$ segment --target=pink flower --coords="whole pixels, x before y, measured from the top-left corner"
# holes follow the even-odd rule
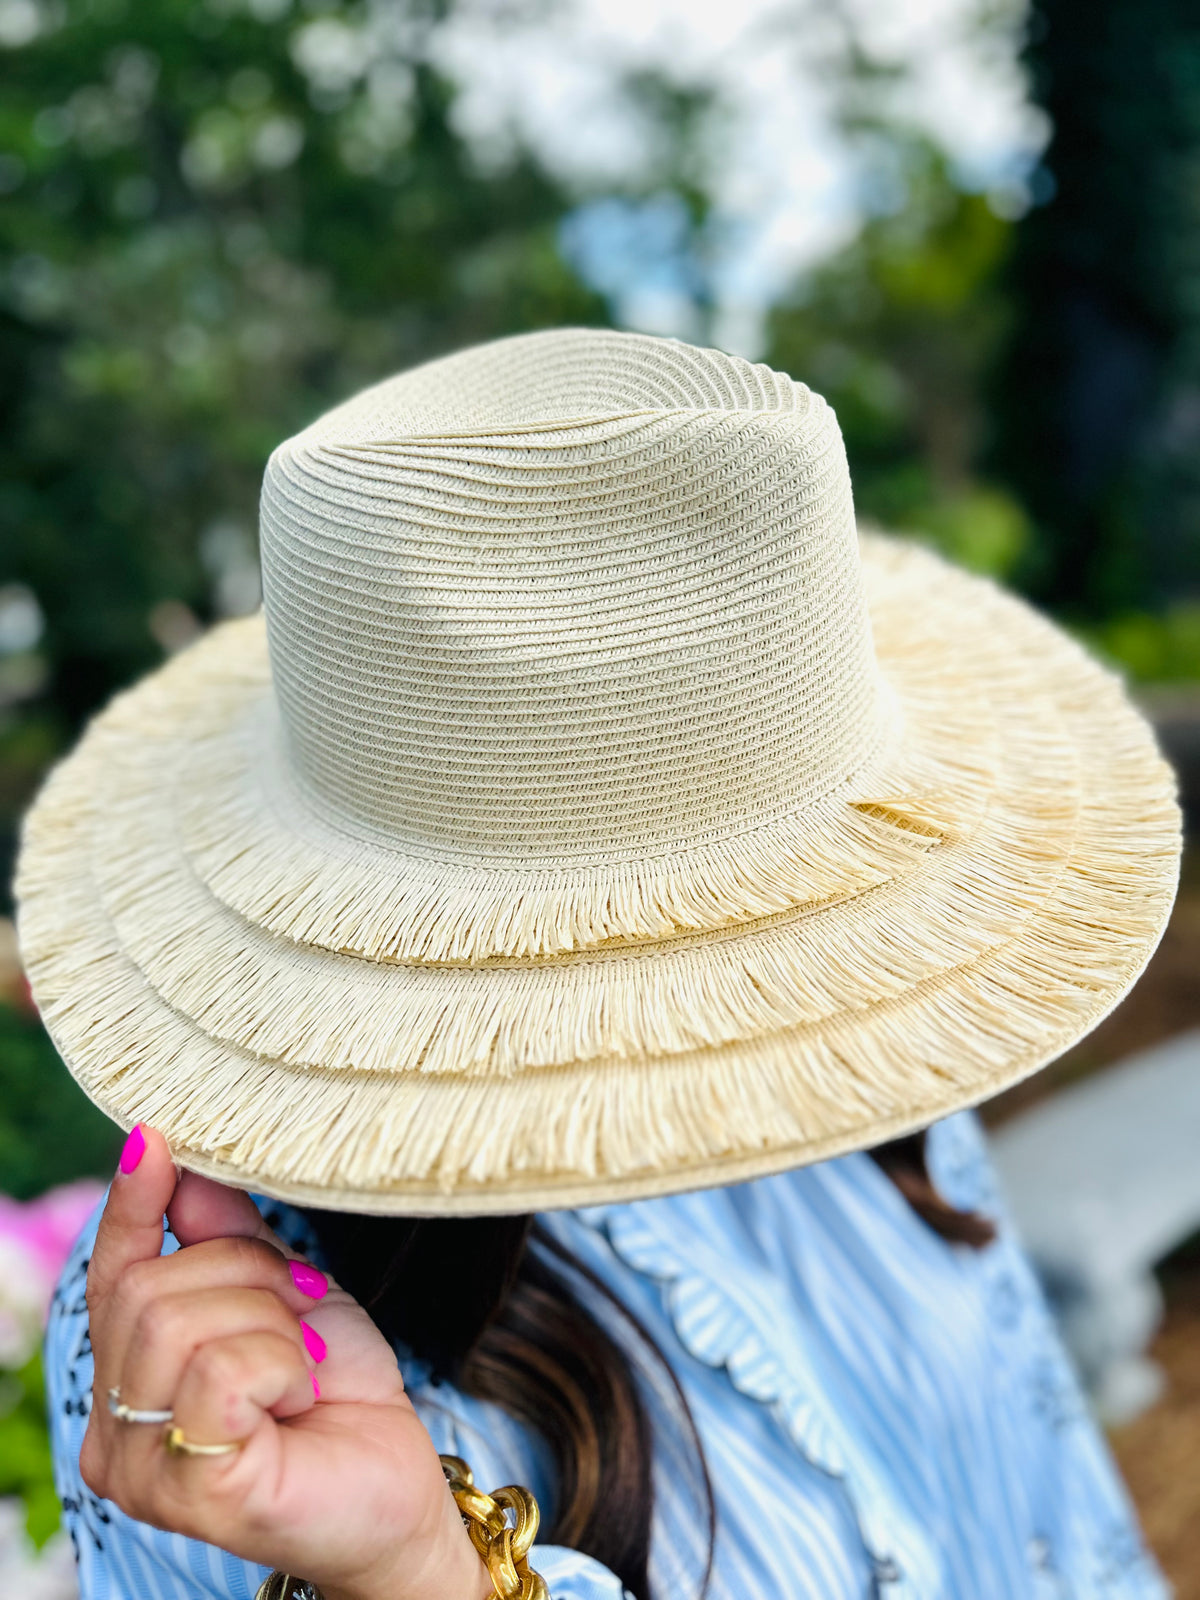
[[[58,1276],[77,1237],[104,1192],[103,1185],[96,1180],[83,1180],[56,1188],[30,1202],[19,1202],[0,1194],[0,1367],[18,1367],[34,1353]]]
[[[104,1192],[104,1186],[96,1180],[84,1179],[54,1188],[32,1201],[19,1202],[0,1194],[0,1235],[18,1241],[30,1252],[52,1284],[57,1278],[76,1239]]]

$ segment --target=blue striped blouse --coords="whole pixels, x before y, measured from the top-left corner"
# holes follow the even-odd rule
[[[547,1227],[595,1272],[647,1326],[673,1366],[699,1430],[716,1492],[718,1527],[709,1600],[1092,1600],[1162,1600],[1169,1592],[1140,1539],[1124,1490],[1087,1411],[1025,1259],[1004,1222],[977,1122],[964,1113],[930,1130],[930,1172],[948,1200],[1001,1217],[1001,1237],[980,1253],[946,1244],[920,1221],[876,1164],[861,1154],[728,1189],[547,1215]],[[83,1298],[90,1229],[65,1270],[47,1333],[47,1368],[58,1485],[78,1554],[83,1600],[251,1600],[265,1572],[221,1551],[131,1520],[82,1486],[77,1459],[91,1397],[91,1363]],[[659,1600],[685,1600],[699,1592],[707,1550],[706,1519],[676,1397],[647,1373],[647,1399],[657,1438],[651,1580]],[[540,1443],[497,1408],[440,1384],[400,1353],[411,1394],[439,1449],[465,1456],[484,1486],[522,1481],[549,1500],[547,1461]],[[556,1600],[622,1600],[622,1585],[599,1563],[568,1549],[541,1543],[532,1557]],[[273,1224],[294,1231],[303,1219],[264,1202]]]

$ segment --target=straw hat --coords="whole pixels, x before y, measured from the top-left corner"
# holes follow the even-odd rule
[[[567,329],[496,342],[420,367],[360,394],[276,449],[265,474],[261,521],[265,614],[226,624],[114,701],[50,778],[27,821],[19,872],[20,932],[33,991],[54,1040],[87,1093],[115,1119],[160,1127],[185,1166],[283,1198],[352,1210],[458,1214],[564,1206],[741,1180],[883,1140],[990,1095],[1033,1071],[1089,1030],[1130,988],[1161,934],[1175,886],[1180,829],[1171,775],[1117,681],[1026,605],[916,547],[858,535],[835,414],[807,388],[759,364],[650,337]]]

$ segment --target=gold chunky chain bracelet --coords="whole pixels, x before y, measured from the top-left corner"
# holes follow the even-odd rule
[[[537,1534],[541,1514],[534,1496],[525,1488],[513,1485],[501,1488],[488,1495],[476,1487],[470,1467],[458,1457],[443,1455],[439,1461],[474,1548],[486,1565],[498,1600],[551,1600],[543,1579],[528,1566],[528,1555]],[[255,1600],[323,1600],[319,1590],[307,1581],[276,1570],[261,1584]]]
[[[486,1495],[475,1486],[470,1468],[458,1457],[443,1455],[440,1459],[445,1476],[476,1551],[487,1566],[498,1600],[551,1600],[543,1579],[528,1567],[527,1557],[538,1532],[540,1514],[536,1498],[525,1488],[511,1484]],[[509,1524],[508,1512],[512,1512],[514,1523]]]

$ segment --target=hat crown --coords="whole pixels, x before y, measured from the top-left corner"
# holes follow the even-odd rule
[[[264,592],[274,682],[291,766],[308,800],[348,832],[484,862],[626,858],[726,835],[792,811],[834,790],[877,745],[885,714],[864,601],[848,471],[835,414],[820,397],[767,367],[672,341],[593,330],[565,330],[507,339],[425,365],[363,392],[278,448],[268,466],[261,503]]]

